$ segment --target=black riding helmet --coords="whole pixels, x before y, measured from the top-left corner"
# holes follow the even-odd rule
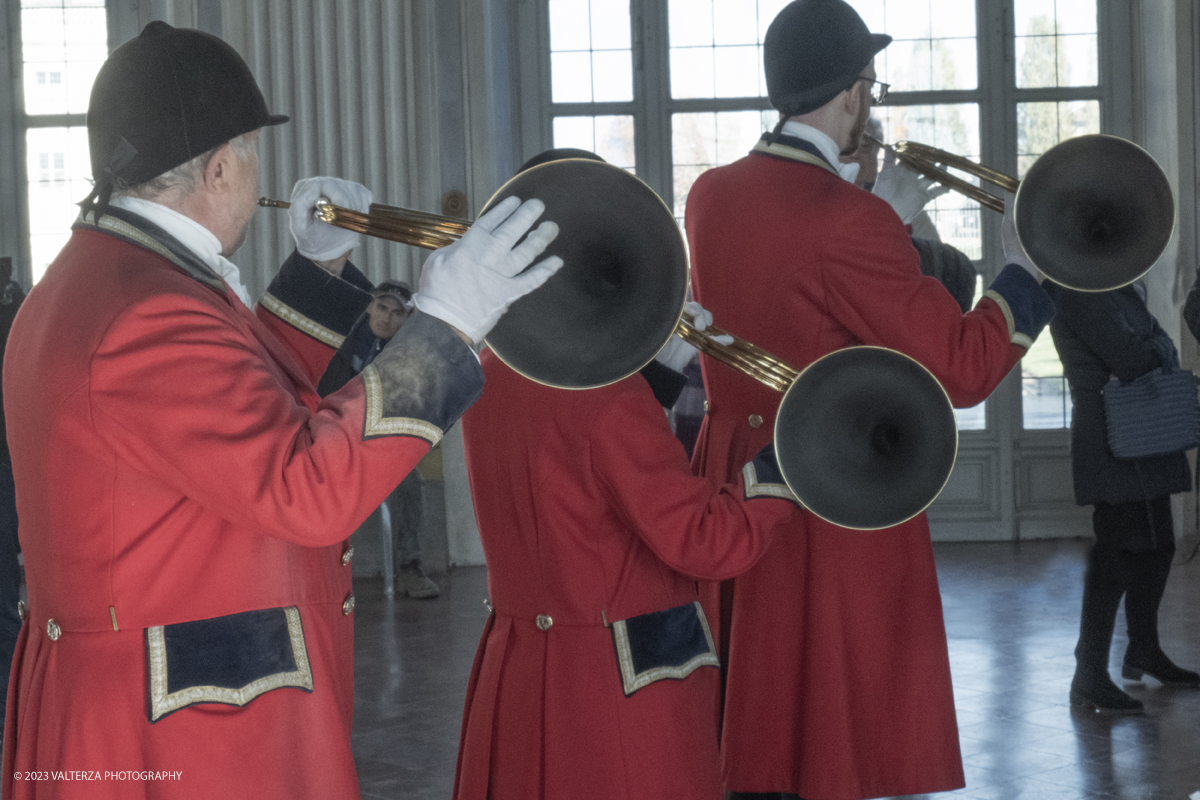
[[[98,216],[106,209],[116,178],[131,186],[148,181],[238,136],[263,127],[287,122],[288,116],[270,114],[261,91],[243,58],[229,45],[214,35],[191,29],[177,29],[162,21],[148,23],[139,36],[116,49],[98,72],[90,97],[87,121],[94,190],[81,204],[86,211],[98,206]]]

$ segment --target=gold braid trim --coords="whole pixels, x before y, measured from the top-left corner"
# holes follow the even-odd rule
[[[752,149],[753,151],[772,155],[820,167],[840,177],[840,173],[823,159],[801,149],[778,143],[768,143],[760,139]]]
[[[186,263],[160,242],[138,228],[123,220],[110,215],[103,216],[99,223],[94,222],[94,214],[80,216],[81,223],[86,227],[114,233],[143,247],[167,260],[187,274],[203,282],[222,293],[226,291],[226,285],[220,277],[209,271],[200,272],[197,268]]]
[[[769,497],[787,500],[799,504],[798,498],[785,484],[767,483],[760,483],[753,462],[745,464],[742,473],[746,500],[757,497]]]
[[[443,435],[443,431],[436,425],[422,420],[404,417],[383,417],[382,386],[378,372],[374,365],[369,365],[360,373],[365,385],[366,414],[364,426],[364,437],[399,435],[411,436],[429,441],[431,446],[437,445]]]
[[[300,331],[335,349],[340,348],[344,341],[345,337],[301,314],[269,293],[265,293],[259,301],[262,306],[288,324]]]
[[[983,295],[994,301],[1001,310],[1006,322],[1011,343],[1029,349],[1033,344],[1033,339],[1027,335],[1017,331],[1015,325],[1015,321],[1010,306],[1003,296],[993,290],[988,289]]]

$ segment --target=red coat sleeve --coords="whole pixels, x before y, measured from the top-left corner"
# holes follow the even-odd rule
[[[1012,328],[998,302],[986,297],[965,315],[938,280],[920,275],[919,259],[903,226],[894,213],[879,213],[877,200],[870,198],[849,208],[829,235],[822,258],[822,286],[830,312],[864,344],[890,347],[911,356],[927,367],[942,383],[955,406],[968,407],[983,401],[1024,354],[1026,349],[1013,343]]]
[[[763,495],[747,499],[743,480],[714,489],[707,479],[693,476],[683,447],[672,434],[664,414],[650,392],[627,392],[618,393],[597,417],[590,432],[592,467],[611,507],[663,562],[681,572],[700,579],[717,580],[732,577],[750,568],[764,552],[775,528],[799,512],[794,502]]]
[[[176,487],[178,491],[226,519],[279,538],[307,545],[330,545],[344,540],[429,450],[429,437],[393,430],[377,438],[367,436],[370,386],[358,378],[317,406],[314,392],[290,374],[251,331],[254,320],[246,315],[233,324],[226,310],[197,296],[156,295],[132,304],[110,327],[92,360],[87,390],[97,432],[118,457]],[[460,375],[430,347],[429,368],[456,378]],[[459,385],[471,384],[470,372]],[[465,369],[479,369],[464,359]]]

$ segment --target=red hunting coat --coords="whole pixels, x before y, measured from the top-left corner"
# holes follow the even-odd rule
[[[488,567],[489,591],[494,610],[485,627],[468,687],[454,797],[458,800],[529,800],[571,798],[578,800],[720,800],[722,796],[716,736],[718,675],[714,654],[681,679],[656,680],[626,696],[614,640],[617,621],[668,609],[691,610],[698,598],[697,579],[719,579],[744,571],[762,554],[772,531],[798,511],[793,503],[766,492],[785,489],[734,476],[732,485],[716,488],[691,474],[686,458],[647,382],[639,375],[590,391],[559,390],[522,378],[488,351],[482,356],[488,389],[463,420],[468,473]]]
[[[726,788],[738,792],[794,792],[810,800],[841,800],[950,790],[964,786],[940,597],[925,514],[891,529],[866,532],[841,529],[806,512],[796,515],[788,535],[777,535],[759,564],[725,587],[722,636],[729,648],[721,751]],[[931,370],[959,407],[982,402],[1006,374],[1053,312],[1045,293],[1021,268],[1008,266],[976,308],[965,315],[936,279],[921,276],[917,254],[902,223],[886,203],[842,180],[809,143],[783,136],[777,145],[701,175],[690,192],[686,212],[695,298],[713,313],[715,322],[799,368],[839,348],[861,344],[886,346],[915,358]],[[771,438],[780,395],[730,368],[704,358],[702,366],[709,405],[692,464],[716,486],[728,480]]]
[[[9,684],[2,785],[4,798],[356,798],[359,792],[349,743],[353,703],[353,604],[346,538],[430,448],[430,438],[396,433],[430,430],[422,420],[392,418],[387,393],[360,378],[322,402],[313,387],[341,336],[366,304],[367,293],[293,255],[253,315],[224,283],[168,236],[136,215],[114,210],[97,226],[83,222],[27,300],[13,327],[4,368],[4,391],[30,600]],[[263,671],[258,626],[262,615],[284,623],[281,646],[290,660],[244,687],[220,671],[241,665]],[[478,393],[482,377],[473,356],[459,343],[466,364],[468,392]],[[215,666],[203,662],[219,647],[231,647]],[[234,625],[228,636],[206,626]],[[385,411],[371,414],[373,397]]]

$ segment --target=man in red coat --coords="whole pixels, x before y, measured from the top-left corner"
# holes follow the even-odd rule
[[[922,275],[905,226],[886,202],[852,185],[853,176],[839,169],[838,155],[854,150],[867,120],[876,75],[872,59],[891,39],[871,32],[843,0],[797,0],[784,8],[769,27],[764,44],[767,87],[782,120],[744,159],[702,174],[690,192],[686,212],[695,297],[725,326],[800,369],[839,347],[862,344],[895,348],[929,367],[958,407],[980,403],[1013,367],[1054,312],[1020,246],[1006,236],[1007,265],[975,308],[965,315],[938,281]],[[843,530],[804,511],[788,535],[778,535],[756,566],[724,588],[728,652],[721,758],[727,788],[735,793],[794,794],[813,800],[839,800],[942,791],[964,786],[942,614],[926,517],[881,531]],[[715,485],[727,482],[771,437],[780,395],[731,370],[702,359],[709,406],[693,463]]]
[[[213,36],[154,23],[115,52],[97,76],[87,118],[96,187],[63,250],[31,293],[13,327],[4,370],[4,392],[30,601],[16,651],[8,694],[2,786],[4,798],[350,798],[359,796],[349,739],[353,701],[353,641],[349,535],[480,394],[484,376],[467,343],[480,339],[508,305],[557,267],[546,262],[514,280],[556,233],[548,222],[512,249],[540,212],[537,205],[486,216],[459,243],[436,254],[426,266],[418,311],[363,374],[323,401],[314,387],[340,339],[361,310],[370,285],[345,259],[355,239],[332,238],[300,207],[292,217],[298,245],[254,313],[231,261],[255,206],[258,129],[287,120],[270,114],[248,68],[232,48]],[[363,194],[343,182],[329,182],[330,194]]]
[[[482,358],[488,389],[463,420],[468,473],[488,567],[491,613],[477,652],[467,693],[454,794],[455,800],[663,800],[722,800],[717,744],[718,663],[714,643],[700,604],[696,580],[719,580],[746,570],[763,552],[772,531],[797,512],[770,456],[762,454],[728,485],[715,487],[691,473],[684,449],[671,432],[660,402],[672,382],[676,396],[684,383],[641,374],[589,391],[560,390],[523,378],[488,350]]]

